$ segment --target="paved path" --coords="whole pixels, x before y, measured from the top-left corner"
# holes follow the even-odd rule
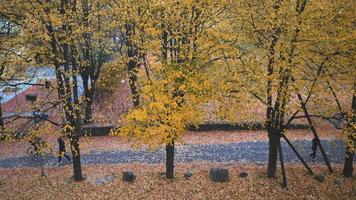
[[[192,145],[185,145],[179,146],[176,150],[176,155],[175,162],[188,163],[195,161],[227,163],[246,163],[263,164],[267,162],[268,145],[268,141],[261,141],[257,142],[246,142],[222,144]],[[139,162],[154,164],[155,163],[165,163],[165,151],[163,148],[152,152],[144,150],[103,151],[99,152],[93,151],[87,154],[81,154],[82,164],[117,164]],[[322,143],[331,162],[334,163],[344,163],[345,144],[340,140],[323,140]],[[12,158],[0,160],[0,167],[8,168],[25,167],[33,167],[37,166],[36,162],[33,157],[26,156],[22,157]],[[297,148],[299,152],[308,163],[313,162],[308,156],[311,151],[311,141],[305,140],[293,141],[293,145]],[[298,163],[299,161],[292,150],[283,141],[282,146],[285,161],[289,163]],[[56,157],[52,156],[45,160],[45,165],[50,166],[55,165]],[[317,155],[315,162],[319,163],[323,161],[319,149]],[[65,163],[63,164],[69,164],[64,157]]]

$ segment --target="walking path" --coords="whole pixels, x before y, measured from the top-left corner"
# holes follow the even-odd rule
[[[182,145],[177,147],[176,150],[175,161],[182,163],[198,162],[200,161],[207,162],[230,163],[244,163],[263,164],[267,162],[268,148],[268,141],[259,141],[257,142],[245,142],[221,144],[193,145]],[[153,164],[165,162],[165,152],[164,148],[151,152],[144,150],[100,151],[91,151],[90,153],[81,155],[81,160],[83,165],[94,164],[115,164],[132,163],[136,162]],[[322,140],[322,143],[328,157],[332,163],[343,163],[344,161],[345,146],[343,141],[339,140]],[[7,168],[30,167],[36,167],[37,165],[36,161],[33,157],[26,156],[22,157],[11,158],[0,160],[0,167]],[[311,153],[311,141],[305,140],[298,140],[292,142],[295,147],[306,161],[310,163],[314,162],[307,156]],[[285,142],[282,142],[282,146],[285,162],[290,163],[298,163],[300,162],[294,153]],[[45,159],[45,166],[54,166],[57,160],[56,156],[51,156]],[[324,162],[318,148],[318,150],[315,162],[318,163]],[[64,164],[69,164],[64,157]]]

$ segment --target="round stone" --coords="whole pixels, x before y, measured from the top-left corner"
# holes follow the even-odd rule
[[[229,180],[229,173],[227,169],[221,168],[211,168],[209,174],[210,179],[215,182],[225,182]]]
[[[135,176],[133,172],[131,171],[124,171],[123,174],[123,181],[128,182],[132,182],[135,178]]]
[[[340,185],[342,184],[343,180],[342,178],[338,177],[337,177],[334,182],[335,184]]]
[[[246,172],[241,172],[239,175],[239,177],[244,178],[248,176],[248,173]]]
[[[187,171],[186,173],[185,171],[184,177],[188,180],[192,178],[193,174],[191,171]]]
[[[315,174],[314,179],[321,183],[322,182],[325,180],[325,176],[321,175],[316,175]]]

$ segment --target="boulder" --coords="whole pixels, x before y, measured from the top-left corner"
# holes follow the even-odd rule
[[[104,185],[110,183],[114,181],[115,177],[114,175],[104,175],[106,176],[92,178],[94,179],[92,181],[95,186],[99,186]]]
[[[184,177],[188,180],[190,180],[192,178],[193,174],[191,171],[187,171],[186,173],[185,171]]]
[[[215,182],[225,182],[229,180],[229,173],[227,169],[221,168],[211,168],[209,174],[210,179]]]
[[[123,174],[123,181],[128,182],[130,182],[134,181],[135,177],[134,173],[131,171],[124,171]]]
[[[316,175],[315,174],[314,179],[321,183],[322,182],[325,180],[325,176],[321,175]]]
[[[336,185],[341,185],[343,181],[343,179],[339,177],[337,177],[334,182]]]
[[[241,172],[239,175],[239,177],[244,178],[248,176],[248,173],[246,172]]]

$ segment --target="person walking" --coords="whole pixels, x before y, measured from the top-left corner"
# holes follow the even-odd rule
[[[67,158],[69,162],[70,161],[71,161],[70,157],[66,154],[65,143],[63,139],[63,137],[59,137],[57,140],[59,145],[59,150],[58,163],[56,164],[60,164],[63,156]]]
[[[42,143],[43,143],[41,138],[37,136],[33,137],[35,138],[29,140],[30,144],[32,145],[34,149],[35,155],[38,155],[39,154],[40,146]]]

